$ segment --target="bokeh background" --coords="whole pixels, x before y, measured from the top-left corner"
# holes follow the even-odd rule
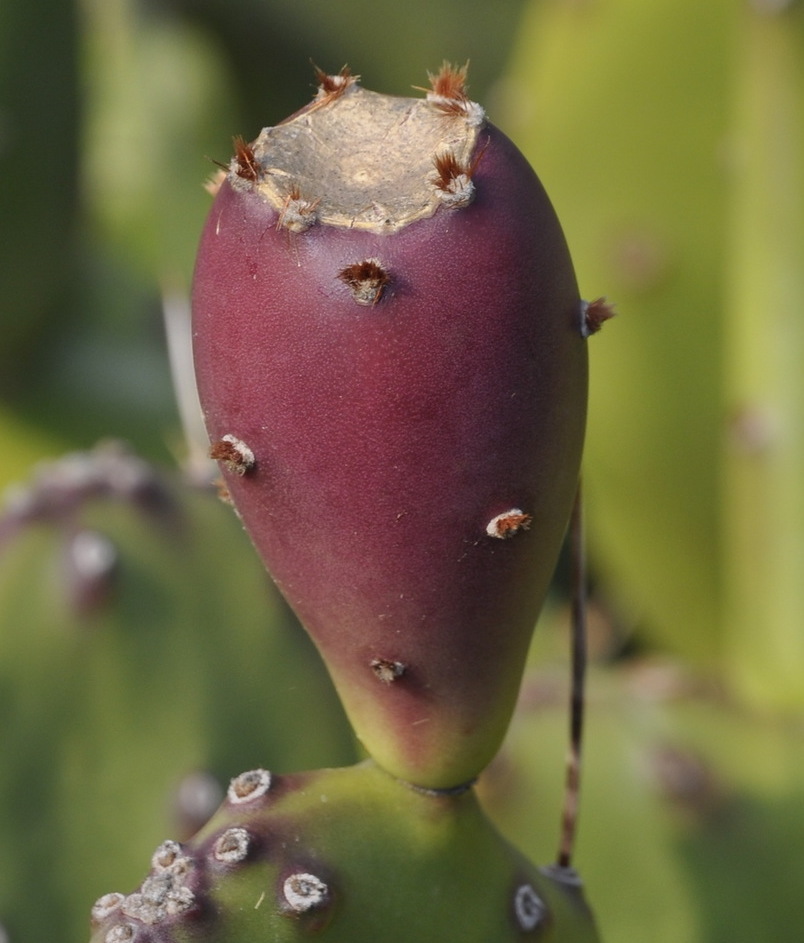
[[[444,60],[470,64],[470,93],[527,154],[551,194],[573,251],[583,296],[613,300],[619,315],[591,340],[592,378],[585,484],[592,587],[586,769],[577,860],[607,943],[731,943],[796,940],[804,923],[799,864],[804,847],[804,4],[792,0],[406,0],[1,0],[0,34],[0,486],[9,488],[0,528],[0,941],[85,940],[89,906],[98,895],[138,884],[156,843],[191,831],[229,776],[261,763],[281,770],[350,762],[356,752],[313,651],[267,583],[233,515],[197,483],[207,472],[186,420],[194,411],[186,382],[172,384],[164,312],[180,342],[196,242],[210,200],[202,185],[238,133],[250,138],[298,108],[314,93],[311,61],[333,73],[347,63],[376,91],[411,95]],[[538,861],[550,862],[557,844],[567,720],[566,602],[562,569],[540,627],[512,733],[479,789],[501,829]],[[77,457],[108,439],[124,440],[141,459],[110,445]]]

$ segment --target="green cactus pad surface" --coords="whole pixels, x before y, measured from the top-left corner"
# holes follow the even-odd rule
[[[444,943],[530,940],[594,943],[598,938],[575,872],[536,868],[499,836],[481,810],[471,790],[457,795],[434,794],[401,784],[369,761],[353,767],[279,776],[258,768],[232,779],[226,799],[213,819],[186,845],[166,840],[154,852],[150,874],[134,894],[108,893],[93,906],[94,943],[192,943],[253,943],[256,939],[284,943],[314,936],[323,941],[438,941]]]

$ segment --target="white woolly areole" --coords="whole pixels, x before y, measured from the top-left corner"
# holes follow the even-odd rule
[[[103,576],[111,573],[118,560],[118,552],[112,541],[104,535],[95,531],[85,530],[77,533],[73,538],[69,547],[70,558],[78,575],[90,579]]]
[[[248,445],[238,438],[231,434],[226,434],[222,436],[222,440],[231,444],[240,457],[243,471],[253,467],[256,461],[254,453]]]
[[[185,885],[189,872],[189,867],[178,871],[164,870],[148,877],[141,886],[140,890],[127,896],[120,907],[126,916],[140,920],[144,924],[152,926],[164,922],[167,918],[176,916],[183,913],[193,905],[195,897],[191,889]],[[184,861],[189,859],[176,859]]]
[[[531,884],[524,884],[517,889],[514,899],[514,907],[516,918],[521,928],[526,931],[534,930],[542,921],[546,912],[546,906]]]
[[[158,846],[151,858],[151,864],[154,870],[158,871],[184,869],[184,865],[189,863],[189,859],[183,856],[181,846],[178,842],[171,840],[167,840]]]
[[[288,877],[283,884],[283,892],[286,902],[292,910],[298,913],[302,913],[321,906],[327,902],[329,891],[327,884],[316,876],[309,873],[297,873]]]
[[[461,208],[472,202],[475,194],[475,185],[469,175],[462,172],[455,177],[444,187],[436,187],[436,195],[443,205],[453,208]]]
[[[300,197],[290,197],[279,215],[278,226],[296,233],[304,232],[317,222],[316,211],[317,202],[304,199]]]
[[[126,943],[135,939],[136,929],[133,925],[126,923],[111,928],[106,934],[104,938],[104,943]]]
[[[231,780],[227,793],[227,797],[230,803],[237,804],[248,802],[256,799],[267,793],[271,786],[272,777],[270,772],[264,769],[257,769],[243,773]]]
[[[314,100],[319,101],[325,101],[335,96],[341,95],[351,86],[355,85],[360,77],[349,74],[331,74],[326,76],[327,82],[329,86],[329,90],[322,85],[318,87]]]
[[[118,892],[114,892],[104,895],[96,901],[91,910],[92,921],[101,922],[113,913],[118,910],[125,899],[125,895]]]
[[[530,515],[526,515],[520,508],[513,508],[492,518],[487,525],[486,532],[489,536],[501,539],[509,538],[520,530],[528,530],[530,523]]]
[[[232,827],[221,834],[215,843],[213,850],[213,855],[219,862],[234,863],[244,860],[248,854],[250,839],[249,833],[243,827]]]

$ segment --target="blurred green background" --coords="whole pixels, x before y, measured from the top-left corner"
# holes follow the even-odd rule
[[[578,862],[608,943],[729,943],[794,940],[804,919],[796,862],[804,847],[804,260],[804,4],[779,0],[409,0],[404,5],[380,0],[1,0],[0,34],[0,487],[32,478],[36,463],[114,437],[164,469],[165,487],[190,520],[182,546],[140,524],[141,507],[114,484],[76,486],[75,469],[38,477],[39,512],[22,516],[19,490],[0,530],[0,923],[12,942],[83,939],[93,897],[137,883],[153,847],[178,823],[166,799],[169,785],[199,766],[222,781],[249,765],[348,763],[354,751],[314,656],[265,582],[233,517],[188,480],[200,467],[182,428],[169,368],[163,309],[184,310],[198,235],[210,201],[202,183],[229,154],[233,134],[251,137],[301,106],[314,91],[310,61],[333,73],[347,62],[375,90],[407,95],[446,59],[470,63],[470,92],[531,158],[563,220],[585,298],[606,295],[620,313],[591,343],[592,379],[585,481],[592,581],[588,750]],[[518,713],[505,747],[480,788],[501,829],[541,862],[552,859],[557,839],[566,720],[565,605],[561,576],[542,622]],[[238,667],[220,684],[200,684],[232,644],[226,621],[239,606],[252,614],[236,626],[244,652],[259,646],[267,684],[315,692],[316,710],[333,717],[333,728],[305,754],[270,731],[289,723],[275,703],[254,724],[226,706],[242,696]],[[65,545],[82,528],[112,536],[122,562],[113,594],[89,614],[77,610],[58,573]],[[121,761],[167,682],[146,656],[156,624],[170,664],[202,633],[209,642],[182,666],[182,705],[161,738],[144,739]],[[192,739],[176,750],[176,730]]]

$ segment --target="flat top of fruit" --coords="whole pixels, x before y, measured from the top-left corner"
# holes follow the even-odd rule
[[[431,93],[424,99],[390,96],[368,91],[351,78],[329,92],[324,86],[311,104],[281,124],[265,129],[248,149],[246,159],[255,161],[251,185],[281,213],[284,227],[301,231],[312,223],[383,232],[394,232],[414,221],[431,216],[442,203],[449,203],[450,190],[458,190],[471,179],[471,159],[483,119],[482,110],[463,95],[449,100]],[[239,178],[251,176],[240,171]]]

